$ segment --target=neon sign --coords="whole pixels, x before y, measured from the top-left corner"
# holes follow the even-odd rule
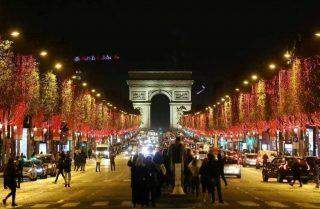
[[[117,54],[113,55],[108,54],[104,54],[102,55],[93,55],[77,56],[73,58],[74,62],[87,62],[104,61],[118,61],[120,58],[121,57]]]

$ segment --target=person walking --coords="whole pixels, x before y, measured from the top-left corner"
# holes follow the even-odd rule
[[[114,152],[111,152],[110,157],[110,165],[111,171],[115,171],[115,166],[116,168],[115,161],[115,157],[116,157]]]
[[[151,206],[154,207],[155,207],[156,195],[156,190],[159,180],[158,182],[158,178],[156,166],[152,160],[152,159],[149,155],[146,159],[145,165],[146,167],[146,195],[145,199],[146,201],[146,205],[149,206],[151,202]]]
[[[224,165],[225,161],[223,160],[225,160],[222,156],[221,152],[219,152],[217,156],[218,160],[218,167],[220,175],[220,176],[224,182],[225,184],[226,187],[227,185],[227,181],[224,174]]]
[[[96,157],[96,172],[100,172],[101,160],[102,157],[99,153]]]
[[[184,158],[184,189],[186,193],[189,193],[191,189],[191,173],[188,167],[191,162],[192,162],[194,158],[192,154],[191,149],[187,149],[186,154]]]
[[[208,160],[206,157],[203,161],[199,171],[200,176],[200,180],[202,189],[202,196],[203,202],[206,202],[208,198],[209,186],[209,179],[207,169],[207,164]]]
[[[319,163],[320,165],[320,160],[318,159],[317,158],[314,162],[314,167],[313,165],[314,169],[314,179],[316,184],[315,188],[319,188],[319,182],[320,172],[320,168]]]
[[[65,182],[66,185],[66,179],[63,172],[65,168],[65,155],[62,151],[59,156],[59,158],[57,164],[57,172],[56,177],[54,183],[57,183],[57,181],[60,175],[60,173],[63,178]]]
[[[292,186],[294,186],[294,185],[297,179],[299,181],[300,187],[302,187],[302,183],[301,176],[299,168],[299,164],[297,160],[295,160],[292,165],[292,169],[291,170],[293,178],[293,182],[288,183]]]
[[[82,149],[80,155],[80,159],[79,160],[81,169],[79,170],[84,171],[85,171],[86,161],[87,156],[84,150],[85,149]]]
[[[138,155],[136,154],[129,160],[127,164],[130,168],[131,174],[131,182],[132,198],[132,204],[134,208],[138,202],[137,191],[137,187],[139,187],[139,183],[137,182],[136,181],[136,164],[138,157]]]
[[[191,190],[192,194],[196,196],[198,199],[199,195],[200,179],[199,177],[200,171],[200,166],[199,162],[197,158],[194,158],[190,163],[188,166],[189,169],[191,174]]]
[[[3,175],[4,179],[4,189],[10,188],[10,193],[2,200],[4,207],[6,204],[6,202],[9,197],[12,197],[12,204],[10,204],[14,207],[17,206],[16,201],[15,203],[16,193],[16,187],[17,189],[16,178],[17,172],[15,163],[14,162],[14,158],[12,157],[10,157],[6,166],[5,167]]]
[[[221,186],[221,182],[220,177],[221,176],[220,172],[219,165],[213,154],[209,154],[208,157],[208,162],[207,171],[209,178],[209,185],[212,201],[213,204],[215,201],[215,189],[217,189],[219,203],[223,204],[224,202],[222,198]]]
[[[18,183],[17,188],[20,188],[20,185],[23,180],[23,168],[24,164],[23,155],[22,152],[20,156],[18,159],[17,167],[18,179]]]
[[[65,158],[64,163],[65,168],[64,166],[64,168],[66,180],[65,187],[70,187],[71,179],[71,166],[72,160],[70,156],[70,152],[68,151]]]

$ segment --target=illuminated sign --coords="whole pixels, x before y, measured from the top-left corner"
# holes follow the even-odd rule
[[[78,56],[74,57],[73,61],[76,62],[87,62],[104,61],[118,61],[120,58],[121,57],[117,54],[112,55],[108,54],[105,54],[101,55],[92,55]]]

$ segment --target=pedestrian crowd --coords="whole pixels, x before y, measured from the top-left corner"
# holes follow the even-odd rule
[[[153,158],[150,156],[144,156],[141,154],[136,154],[129,160],[128,165],[131,169],[131,179],[132,199],[132,203],[135,208],[137,205],[146,206],[156,206],[156,201],[161,195],[162,189],[167,187],[172,189],[174,186],[174,176],[172,160],[170,155],[175,155],[169,149],[165,149],[156,153]],[[182,154],[183,173],[183,189],[185,193],[194,195],[197,198],[205,202],[210,201],[209,196],[213,204],[215,201],[215,193],[217,193],[217,198],[220,204],[224,203],[221,190],[221,180],[223,181],[225,186],[227,186],[227,182],[223,172],[224,162],[224,158],[220,152],[216,155],[212,152],[208,154],[206,158],[202,161],[193,156],[191,150],[187,150]],[[175,143],[180,143],[179,138]]]
[[[86,152],[82,149],[81,150],[77,149],[76,151],[75,149],[74,156],[74,171],[78,171],[80,168],[80,171],[85,171],[86,162],[87,156]],[[90,154],[89,156],[91,156]]]

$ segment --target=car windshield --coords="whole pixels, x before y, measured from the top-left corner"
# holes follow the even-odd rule
[[[24,167],[32,167],[33,163],[30,161],[25,161],[24,163]]]
[[[97,147],[96,150],[99,151],[107,151],[107,147]]]
[[[238,164],[238,160],[234,158],[226,158],[225,160],[225,164]]]
[[[49,156],[40,156],[42,157],[38,157],[36,158],[40,160],[44,163],[51,163],[51,157]]]
[[[245,156],[248,158],[251,159],[256,159],[257,157],[257,155],[251,154]]]

